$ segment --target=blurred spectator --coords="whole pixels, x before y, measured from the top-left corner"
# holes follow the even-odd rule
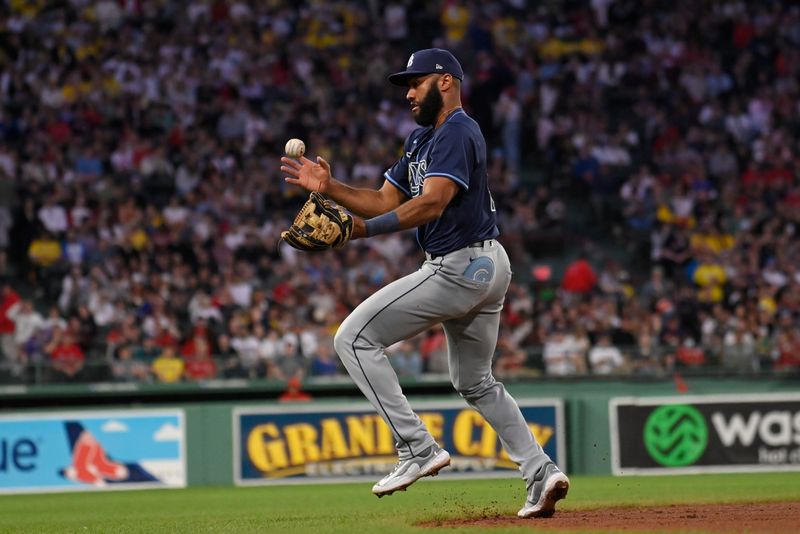
[[[217,372],[217,367],[211,355],[210,346],[204,337],[195,338],[195,345],[192,354],[188,356],[184,356],[185,364],[185,369],[184,376],[189,380],[199,381],[204,380],[210,380],[216,378]]]
[[[720,302],[724,296],[724,286],[727,281],[727,274],[724,268],[714,257],[710,252],[701,252],[696,267],[692,276],[692,280],[699,286],[697,297],[699,301],[706,303],[713,303]]]
[[[618,347],[612,345],[611,340],[611,336],[607,334],[601,334],[594,345],[588,352],[588,360],[593,374],[603,375],[623,373],[627,371],[627,363],[626,359]]]
[[[302,380],[306,374],[307,368],[307,362],[300,350],[296,337],[290,335],[280,343],[276,357],[275,366],[275,372],[276,378],[287,380],[295,379]]]
[[[78,380],[78,375],[83,369],[86,357],[83,351],[76,343],[72,334],[67,331],[56,328],[53,333],[50,343],[45,347],[44,352],[49,355],[50,363],[48,382],[56,382]]]
[[[659,266],[652,268],[650,279],[645,283],[640,292],[639,297],[646,309],[654,309],[656,303],[662,299],[670,297],[673,290],[673,283],[665,278],[663,269]]]
[[[304,402],[309,401],[312,399],[311,395],[301,390],[301,380],[297,377],[293,377],[288,380],[286,389],[279,397],[279,402]]]
[[[661,371],[661,365],[656,341],[651,332],[649,326],[644,326],[640,331],[630,364],[635,374],[648,375],[658,375]]]
[[[222,377],[227,378],[244,378],[248,376],[247,371],[241,364],[238,354],[233,348],[229,337],[225,334],[220,334],[217,339],[215,355],[221,362]]]
[[[505,186],[512,189],[517,189],[521,162],[521,139],[522,117],[523,110],[517,98],[515,86],[508,86],[502,92],[495,106],[494,119],[501,129],[503,156],[506,163],[506,169]]]
[[[28,255],[34,270],[31,274],[33,275],[40,287],[42,296],[48,299],[52,299],[53,295],[51,287],[55,278],[59,273],[59,268],[58,264],[62,257],[62,249],[60,243],[52,237],[52,235],[46,232],[42,232],[32,241],[28,250]]]
[[[449,369],[447,346],[447,341],[444,332],[439,326],[423,334],[420,341],[420,352],[424,362],[424,370],[428,373],[447,373]]]
[[[686,337],[676,349],[674,355],[676,364],[687,367],[699,367],[705,365],[707,362],[706,354],[702,347],[697,346],[695,340],[691,337]]]
[[[28,356],[34,356],[38,347],[32,347],[28,344],[34,340],[36,335],[44,326],[45,322],[41,314],[34,309],[30,300],[20,300],[10,307],[7,313],[8,318],[12,320],[15,326],[14,335],[17,350],[21,352],[22,362],[26,361]]]
[[[59,236],[63,234],[68,228],[68,223],[67,212],[62,205],[58,203],[54,196],[50,196],[45,198],[43,206],[39,209],[37,214],[40,221],[49,234]]]
[[[682,279],[685,275],[682,271],[684,267],[690,259],[689,240],[685,229],[680,226],[665,226],[658,236],[653,242],[654,247],[653,256],[659,259],[668,277],[678,280]]]
[[[109,326],[118,320],[116,309],[114,305],[105,293],[98,291],[89,296],[87,309],[91,312],[91,321],[98,326],[103,327]],[[145,332],[151,335],[154,331],[153,325],[148,321],[143,325]]]
[[[142,341],[141,345],[136,346],[132,351],[132,358],[136,361],[147,366],[149,368],[156,359],[161,355],[162,349],[156,345],[155,340],[151,337],[145,336]]]
[[[323,343],[318,348],[316,353],[312,359],[310,372],[312,376],[332,376],[340,373],[339,361],[331,346],[327,343]],[[420,369],[421,371],[421,357],[416,352]],[[418,376],[418,372],[414,376]]]
[[[208,333],[206,327],[201,324],[197,324],[193,327],[191,337],[182,344],[180,348],[180,356],[186,361],[190,360],[196,357],[199,353],[204,352],[209,353]]]
[[[493,374],[500,379],[517,378],[526,374],[525,365],[527,358],[525,351],[514,345],[502,339],[498,344],[498,349],[493,366]]]
[[[80,268],[74,265],[62,280],[61,291],[58,301],[59,308],[64,312],[67,312],[78,307],[79,303],[83,302],[86,297],[86,292],[89,286],[89,282],[88,278],[84,277]]]
[[[774,364],[775,369],[784,372],[795,371],[800,369],[800,335],[796,329],[791,330],[783,330],[778,333],[776,344],[776,356]]]
[[[131,347],[126,345],[118,348],[115,360],[111,363],[111,373],[113,378],[118,381],[135,381],[148,382],[151,377],[149,364],[135,357],[134,351]]]
[[[725,369],[741,373],[753,373],[759,370],[759,360],[755,345],[755,340],[745,324],[738,324],[735,329],[727,332],[723,340],[723,345],[720,364]]]
[[[42,329],[53,332],[55,329],[66,330],[68,325],[66,320],[60,315],[60,311],[56,306],[52,306],[49,311],[47,317],[43,319]]]
[[[581,374],[586,374],[586,361],[580,347],[575,338],[567,333],[565,324],[560,326],[555,326],[553,332],[545,339],[543,356],[546,375],[563,376]]]
[[[214,322],[220,325],[223,321],[223,317],[218,307],[214,306],[210,297],[203,292],[196,292],[189,304],[189,314],[191,322],[196,324],[198,320],[203,320],[207,322]]]
[[[164,347],[160,355],[153,362],[151,366],[152,371],[158,381],[162,383],[175,383],[181,381],[184,375],[185,365],[183,360],[178,357],[174,348],[170,346]]]
[[[386,354],[399,377],[417,377],[421,374],[423,362],[421,354],[415,346],[408,340],[404,340],[386,348]]]
[[[76,338],[76,342],[87,350],[91,349],[97,350],[101,342],[98,338],[99,329],[95,323],[93,318],[87,306],[79,306],[76,312],[69,316],[68,327]]]
[[[3,282],[0,291],[0,350],[3,356],[2,361],[4,366],[15,366],[18,362],[18,345],[15,334],[15,321],[8,315],[11,308],[21,299],[18,295],[7,282]]]
[[[264,363],[259,354],[259,339],[249,331],[246,326],[240,324],[236,324],[231,327],[232,337],[229,345],[236,351],[239,363],[249,378],[255,378],[264,375]]]
[[[261,324],[256,324],[254,328],[254,336],[258,339],[257,354],[259,359],[260,373],[268,378],[277,378],[282,376],[276,364],[281,345],[281,341],[276,330],[270,330],[268,333]]]
[[[578,259],[568,266],[565,272],[562,280],[561,287],[566,290],[575,293],[585,294],[592,290],[597,282],[597,276],[588,261],[584,259]]]

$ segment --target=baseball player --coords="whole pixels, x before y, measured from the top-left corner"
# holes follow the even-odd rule
[[[461,108],[460,91],[464,71],[451,52],[436,48],[417,51],[409,58],[406,70],[389,76],[390,82],[407,88],[406,98],[419,127],[405,141],[403,156],[384,174],[385,181],[379,190],[357,189],[335,180],[325,159],[281,158],[287,182],[328,196],[353,213],[352,240],[416,227],[418,241],[427,258],[419,270],[389,284],[359,305],[341,325],[334,339],[335,348],[351,377],[389,426],[396,441],[399,461],[393,470],[374,485],[372,492],[380,497],[408,487],[421,477],[434,475],[450,463],[449,453],[437,444],[404,395],[384,348],[442,323],[447,338],[450,377],[455,389],[493,426],[510,457],[518,464],[527,485],[527,501],[518,513],[519,517],[545,517],[554,514],[556,502],[566,497],[570,482],[535,441],[514,399],[493,376],[491,371],[502,306],[512,275],[507,254],[499,242],[495,207],[488,185],[486,144],[478,125]]]

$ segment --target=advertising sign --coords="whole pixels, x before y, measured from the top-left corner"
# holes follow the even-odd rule
[[[102,411],[34,413],[0,416],[0,492],[10,493],[81,490],[186,487],[185,434],[183,410],[126,410],[110,412]]]
[[[785,394],[779,395],[766,394],[652,398],[615,398],[610,401],[612,469],[616,475],[633,474],[769,471],[793,469],[800,470],[800,395]]]
[[[397,461],[394,439],[388,427],[369,404],[345,404],[336,406],[307,405],[302,407],[242,408],[234,410],[233,418],[234,460],[234,480],[239,485],[295,482],[356,480],[381,478],[391,470]],[[461,402],[443,402],[415,403],[415,410],[439,444],[449,451],[452,459],[451,467],[441,471],[441,476],[459,475],[474,477],[486,476],[519,475],[516,464],[503,451],[496,433],[478,413]],[[565,467],[563,406],[560,400],[519,401],[520,408],[533,434],[544,449],[560,466]]]

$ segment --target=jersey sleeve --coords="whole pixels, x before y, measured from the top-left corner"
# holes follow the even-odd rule
[[[409,182],[408,174],[410,158],[411,153],[409,149],[413,133],[405,140],[403,156],[390,168],[384,174],[384,178],[394,185],[408,197],[412,198],[411,188]]]
[[[432,176],[441,176],[451,179],[464,189],[469,189],[469,178],[475,163],[475,155],[474,144],[467,129],[455,124],[449,123],[442,126],[447,131],[442,131],[432,148],[424,178]]]

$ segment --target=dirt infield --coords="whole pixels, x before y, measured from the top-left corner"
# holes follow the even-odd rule
[[[531,526],[537,529],[557,531],[565,530],[578,531],[586,529],[593,532],[644,531],[678,532],[687,531],[698,532],[780,534],[800,532],[800,502],[781,502],[777,503],[755,503],[676,505],[661,507],[626,507],[585,510],[574,510],[559,511],[554,517],[546,519],[523,519],[486,515],[477,518],[426,522],[419,525],[433,528],[466,527],[482,528]]]

